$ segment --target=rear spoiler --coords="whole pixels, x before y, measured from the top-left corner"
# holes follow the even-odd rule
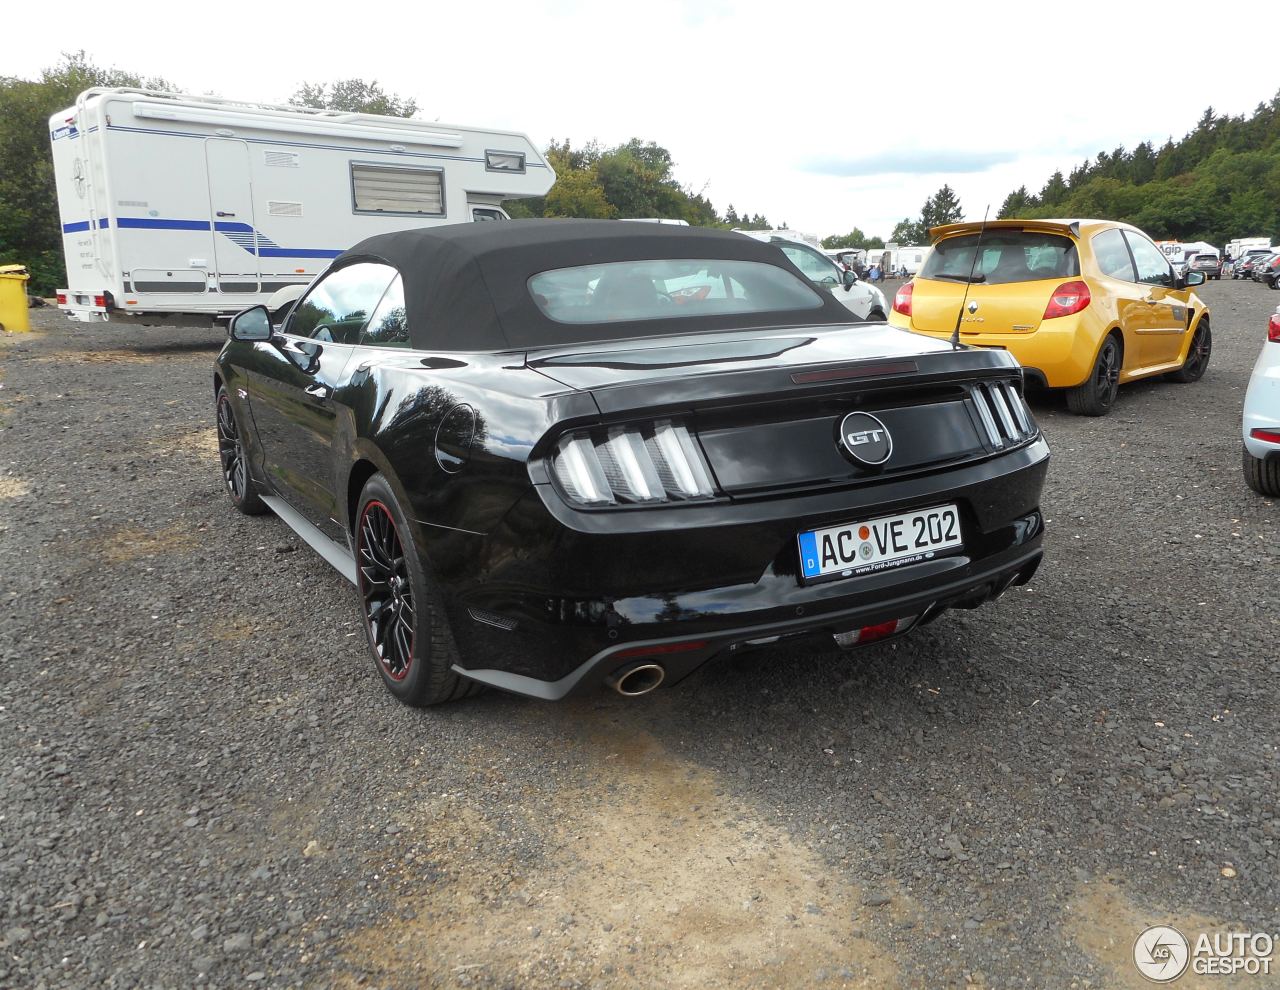
[[[1079,237],[1080,221],[1030,220],[1008,219],[989,221],[984,225],[987,230],[1014,229],[1027,230]],[[929,232],[931,244],[935,245],[942,239],[959,234],[978,233],[984,226],[981,222],[947,224],[931,228]]]

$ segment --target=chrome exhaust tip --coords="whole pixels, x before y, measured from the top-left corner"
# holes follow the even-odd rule
[[[639,663],[609,677],[609,685],[618,693],[626,697],[638,697],[649,693],[661,685],[665,677],[664,667],[654,663]]]

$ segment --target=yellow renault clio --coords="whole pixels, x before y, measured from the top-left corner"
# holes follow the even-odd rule
[[[1212,343],[1208,308],[1191,289],[1205,281],[1201,272],[1177,276],[1161,250],[1141,231],[1126,224],[1100,220],[1002,220],[986,223],[959,223],[931,229],[933,249],[918,276],[897,291],[889,323],[942,338],[952,336],[958,323],[961,343],[1009,350],[1025,368],[1028,378],[1049,387],[1065,389],[1068,407],[1077,414],[1099,416],[1110,410],[1119,384],[1163,373],[1184,384],[1198,380],[1208,366]]]

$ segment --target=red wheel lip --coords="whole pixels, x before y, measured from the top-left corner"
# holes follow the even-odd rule
[[[387,505],[379,499],[371,499],[364,506],[357,522],[356,533],[357,586],[361,597],[361,612],[367,634],[372,644],[373,634],[365,603],[365,590],[362,571],[359,566],[360,551],[363,538],[363,523],[370,510],[376,506],[386,517],[396,536],[401,541],[402,549],[404,545],[393,515]],[[373,652],[381,669],[386,676],[397,683],[405,680],[413,668],[416,637],[416,609],[415,609],[414,632],[410,639],[409,656],[402,672],[398,675],[391,671],[374,644]]]

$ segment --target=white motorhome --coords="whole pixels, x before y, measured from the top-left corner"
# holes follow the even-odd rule
[[[899,247],[896,253],[895,270],[905,269],[909,276],[914,276],[919,273],[930,250],[930,247],[909,246]]]
[[[367,236],[400,229],[461,221],[508,219],[503,200],[544,195],[556,181],[553,170],[524,134],[388,117],[119,88],[87,90],[73,106],[50,118],[50,134],[69,285],[58,293],[60,309],[84,322],[130,317],[141,323],[208,322],[270,300],[275,292],[306,284],[336,256]]]
[[[1249,251],[1255,249],[1263,249],[1270,250],[1272,246],[1269,238],[1263,237],[1232,239],[1226,246],[1226,256],[1233,260],[1239,260]]]

